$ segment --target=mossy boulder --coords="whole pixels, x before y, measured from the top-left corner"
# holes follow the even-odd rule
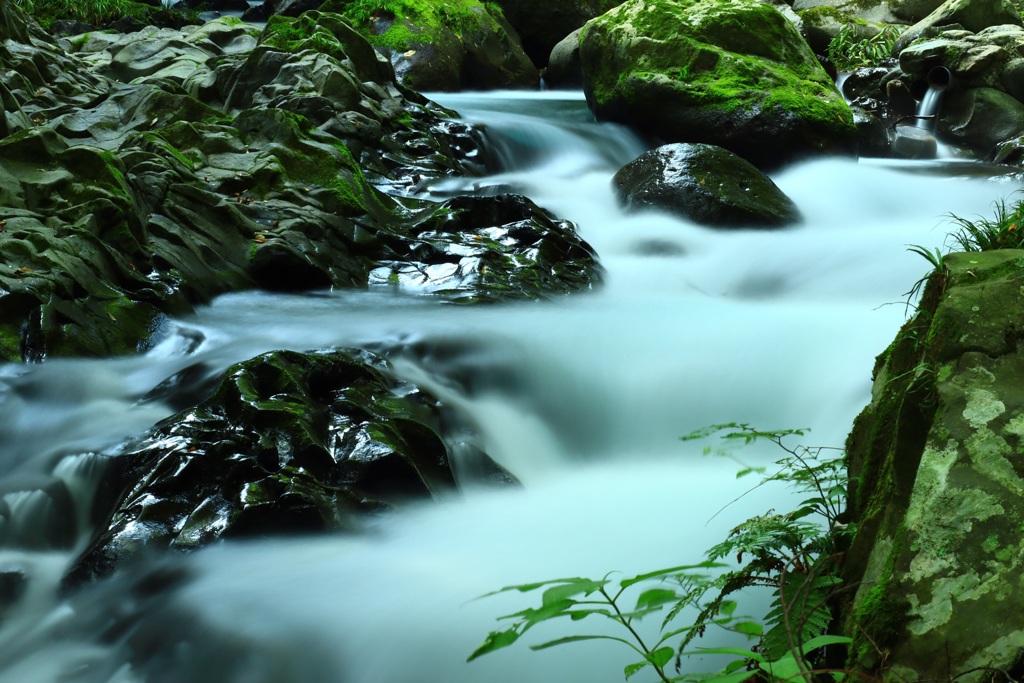
[[[851,112],[801,35],[774,7],[752,0],[631,0],[586,24],[581,40],[581,57],[586,98],[597,118],[628,124],[664,142],[700,142],[724,147],[763,168],[776,167],[794,159],[823,154],[851,154],[857,142]]]
[[[611,180],[621,202],[628,208],[634,210],[654,209],[671,213],[707,226],[727,228],[780,227],[798,222],[800,215],[795,205],[775,184],[770,178],[750,163],[726,150],[709,145],[677,143],[660,147],[645,153],[619,170]]]
[[[26,43],[0,45],[7,73],[0,87],[0,200],[0,360],[38,360],[50,356],[123,354],[143,349],[168,316],[183,315],[221,293],[256,287],[289,291],[328,287],[369,287],[384,279],[389,287],[421,268],[443,275],[421,283],[460,302],[542,297],[588,286],[598,272],[594,256],[569,224],[555,220],[524,200],[489,199],[491,215],[477,208],[464,219],[440,220],[454,209],[404,196],[426,179],[464,173],[463,158],[480,165],[478,134],[447,112],[397,84],[390,65],[337,14],[310,12],[297,19],[277,19],[262,30],[225,20],[177,31],[152,29],[124,35],[97,35],[59,45],[30,31]]]
[[[164,421],[149,433],[133,441],[109,468],[104,488],[110,491],[107,519],[99,524],[99,533],[72,573],[76,580],[108,573],[145,549],[168,548],[190,550],[221,538],[264,537],[277,533],[359,529],[366,515],[385,511],[413,500],[429,498],[454,488],[454,478],[439,431],[439,407],[435,398],[390,376],[388,363],[367,351],[344,350],[319,353],[271,352],[232,367],[209,399]]]
[[[455,91],[466,89],[520,88],[536,87],[539,77],[537,68],[523,50],[520,38],[496,8],[474,0],[455,0],[451,2],[435,3],[418,0],[391,0],[381,3],[330,1],[321,6],[324,11],[337,11],[369,40],[391,63],[400,82],[419,91]]]
[[[1024,331],[1019,312],[1024,303],[1024,251],[1009,250],[950,254],[945,259],[945,270],[931,275],[918,310],[876,364],[872,402],[857,419],[847,445],[851,480],[850,513],[857,530],[846,553],[843,571],[850,586],[856,587],[844,611],[844,629],[854,640],[849,665],[855,670],[914,682],[949,677],[970,681],[989,680],[992,671],[1012,671],[1023,662],[1020,645],[1024,640],[1020,578],[1024,556],[1020,519],[1024,518],[1024,467],[1020,455],[1024,430]]]
[[[899,37],[894,46],[894,54],[899,54],[913,42],[939,27],[955,25],[964,30],[976,33],[990,27],[1004,25],[1022,26],[1022,20],[1019,12],[1014,4],[1008,0],[946,0],[927,16],[907,28]]]

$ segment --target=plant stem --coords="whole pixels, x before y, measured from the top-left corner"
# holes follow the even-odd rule
[[[640,646],[645,656],[649,656],[651,652],[641,637],[631,625],[630,620],[624,617],[615,599],[610,596],[603,587],[599,589],[601,594],[605,597],[614,610],[616,615],[615,619],[627,629]],[[652,660],[648,659],[649,660],[663,682],[667,683],[671,683],[671,681],[664,672],[663,668]]]

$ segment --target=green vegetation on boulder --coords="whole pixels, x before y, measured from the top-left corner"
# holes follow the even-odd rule
[[[1015,628],[1022,608],[1020,582],[1024,552],[1020,521],[1024,516],[1024,479],[1018,456],[1024,436],[1024,364],[1021,353],[1024,329],[1018,312],[1024,303],[1024,252],[1017,249],[949,254],[930,278],[917,311],[877,363],[872,403],[857,419],[848,443],[851,480],[858,482],[850,498],[850,511],[858,529],[846,554],[845,579],[859,588],[846,611],[845,631],[854,639],[850,664],[855,670],[910,681],[953,678],[971,681],[989,680],[989,671],[1009,671],[1019,664],[1024,632]]]
[[[754,0],[631,0],[587,24],[580,39],[585,95],[597,118],[629,124],[666,142],[701,142],[721,146],[764,168],[814,154],[851,153],[856,143],[851,112],[802,37],[788,20],[772,7]]]
[[[400,82],[421,91],[456,91],[460,89],[534,87],[538,81],[538,71],[523,50],[519,37],[505,20],[498,5],[471,0],[457,0],[441,3],[418,0],[331,0],[322,6],[323,11],[338,12],[358,30],[391,61]]]

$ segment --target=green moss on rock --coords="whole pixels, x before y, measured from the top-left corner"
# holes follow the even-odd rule
[[[775,8],[752,0],[713,2],[709,0],[631,0],[590,22],[580,37],[586,99],[598,117],[633,124],[669,142],[703,142],[722,146],[763,166],[810,153],[850,151],[855,137],[851,112],[799,33]]]

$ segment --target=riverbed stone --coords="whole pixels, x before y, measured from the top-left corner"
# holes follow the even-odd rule
[[[800,216],[795,205],[775,184],[769,177],[744,159],[724,149],[710,145],[677,143],[660,147],[645,153],[619,170],[611,180],[622,204],[633,210],[653,209],[669,212],[704,225],[723,228],[780,227],[799,222]]]
[[[1007,140],[1024,134],[1024,104],[1004,92],[990,88],[974,88],[949,98],[944,104],[939,118],[940,129],[954,140],[977,149],[986,154],[992,152],[995,147]]]
[[[697,142],[722,146],[763,168],[776,167],[791,160],[815,155],[852,153],[857,141],[850,110],[798,31],[774,7],[751,0],[731,0],[725,3],[700,0],[630,0],[587,24],[580,41],[586,99],[598,119],[626,123],[663,142]]]
[[[104,488],[111,490],[109,518],[71,573],[74,582],[107,574],[145,550],[165,549],[192,550],[222,538],[265,537],[275,534],[358,529],[366,515],[390,510],[414,500],[441,496],[454,487],[453,474],[439,432],[439,406],[434,397],[391,377],[386,360],[359,349],[312,353],[270,352],[230,368],[210,398],[162,422],[148,434],[134,440],[109,468]]]
[[[1014,671],[1022,662],[1020,573],[1024,555],[1019,521],[1024,515],[1024,470],[1019,455],[1024,423],[1024,396],[1019,389],[1024,379],[1024,331],[1017,311],[1024,302],[1024,252],[1016,250],[947,254],[943,269],[931,275],[917,310],[876,364],[872,402],[857,419],[847,445],[852,481],[858,482],[850,496],[850,509],[857,526],[842,572],[855,589],[846,612],[845,630],[853,639],[850,666],[869,674],[898,671],[901,679],[917,682],[946,676],[969,681],[989,680],[992,671]]]

